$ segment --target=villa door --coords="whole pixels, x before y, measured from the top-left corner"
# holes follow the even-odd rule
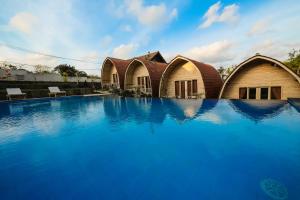
[[[187,96],[189,99],[192,95],[192,81],[187,81]]]
[[[281,87],[271,87],[271,99],[273,99],[280,100],[281,98]]]
[[[185,90],[185,81],[181,81],[181,93],[180,98],[184,99],[186,97]]]
[[[179,88],[180,88],[179,83],[179,81],[175,81],[175,97],[178,98],[180,97],[180,93]]]

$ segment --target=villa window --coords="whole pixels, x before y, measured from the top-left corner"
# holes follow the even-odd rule
[[[150,81],[150,80],[149,76],[146,76],[145,78],[146,88],[150,88],[150,84],[151,86]]]
[[[178,98],[180,96],[179,91],[179,81],[175,81],[175,97]]]
[[[146,89],[151,87],[150,81],[150,77],[148,76],[145,76],[141,77],[137,77],[137,85],[141,88],[146,88]]]
[[[19,81],[24,81],[25,80],[25,76],[23,75],[16,75],[16,80]]]
[[[271,99],[273,99],[280,100],[281,98],[281,87],[271,87]]]
[[[141,84],[141,77],[137,77],[137,85],[140,86]]]
[[[191,98],[196,95],[197,95],[198,91],[197,84],[197,80],[184,80],[180,81],[175,81],[175,97],[178,98]]]
[[[247,88],[239,88],[239,99],[247,99]]]
[[[181,86],[181,91],[180,89],[181,93],[181,98],[185,98],[185,81],[181,81],[180,88]]]
[[[249,88],[249,99],[256,99],[256,88]]]
[[[141,86],[144,87],[145,85],[144,77],[142,77],[141,80]]]
[[[188,97],[192,96],[192,81],[187,81],[187,95]]]
[[[268,99],[269,93],[269,88],[261,88],[260,91],[260,99]]]
[[[113,81],[114,84],[118,83],[118,78],[117,74],[112,74],[113,80]]]
[[[195,95],[198,93],[197,82],[197,80],[192,80],[192,94]]]

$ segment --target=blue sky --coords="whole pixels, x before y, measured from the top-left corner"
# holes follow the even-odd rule
[[[0,0],[0,44],[3,43],[49,54],[86,60],[101,63],[106,56],[125,58],[158,50],[169,60],[178,54],[211,64],[216,67],[235,65],[258,52],[282,60],[286,59],[288,52],[294,48],[300,50],[300,28],[299,24],[300,18],[300,3],[296,0],[235,0],[212,1],[196,0],[173,1],[161,0],[113,0],[109,1],[99,0],[84,1],[80,0],[28,0],[24,1],[14,0]],[[86,71],[90,74],[99,74],[101,65],[76,62],[51,58],[10,49],[4,46],[0,46],[0,61],[11,61],[32,64],[43,64],[53,67],[60,63],[66,63],[74,65],[78,68]]]

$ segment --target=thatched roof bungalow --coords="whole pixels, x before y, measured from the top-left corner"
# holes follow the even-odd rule
[[[101,76],[102,86],[112,86],[116,88],[123,89],[124,89],[124,78],[127,67],[131,60],[125,60],[109,57],[105,59],[105,60],[103,63],[101,72]]]
[[[163,73],[160,84],[160,97],[175,98],[183,98],[181,99],[190,98],[218,98],[219,92],[222,86],[223,82],[217,70],[213,67],[207,64],[202,63],[182,56],[177,56],[170,62]]]
[[[148,54],[129,59],[125,60],[116,58],[108,57],[104,60],[101,71],[101,75],[102,85],[116,88],[124,90],[124,85],[125,73],[129,64],[135,59],[139,59],[143,60],[144,59],[148,61],[151,61],[159,63],[166,63],[165,59],[163,58],[159,51],[151,53],[149,52]]]
[[[300,80],[299,76],[278,60],[265,56],[257,54],[238,65],[225,81],[220,93],[219,98],[232,99],[262,99],[271,100],[269,99],[285,100],[288,98],[300,98]]]
[[[158,51],[154,57],[150,54],[133,59],[129,64],[125,73],[124,90],[133,90],[138,93],[140,92],[149,95],[153,97],[159,97],[159,85],[161,76],[167,65],[165,61]]]

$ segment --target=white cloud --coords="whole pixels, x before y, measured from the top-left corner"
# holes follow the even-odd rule
[[[177,18],[178,14],[178,12],[177,8],[174,8],[171,13],[169,18],[172,19]]]
[[[265,19],[262,20],[260,20],[255,23],[251,28],[248,33],[248,37],[249,36],[259,35],[265,33],[269,30],[269,25],[268,27],[269,21]]]
[[[132,32],[132,27],[130,25],[126,24],[127,25],[123,25],[120,27],[121,31],[128,32]]]
[[[231,52],[233,45],[232,43],[226,40],[222,40],[224,41],[217,41],[207,45],[192,48],[186,52],[187,57],[190,57],[196,60],[198,60],[202,62],[208,62],[206,63],[216,64],[222,62],[228,61],[234,58]]]
[[[125,13],[124,11],[126,10],[125,5],[116,0],[110,0],[105,2],[105,8],[104,10],[108,11],[107,13],[118,18],[123,18]]]
[[[98,62],[107,54],[106,50],[108,45],[110,45],[112,41],[111,36],[104,36],[104,39],[96,39],[95,45],[85,42],[85,39],[91,35],[92,27],[86,22],[86,18],[79,17],[75,11],[74,6],[74,2],[71,0],[51,0],[53,1],[41,2],[28,2],[29,8],[23,8],[28,12],[21,12],[11,16],[6,25],[8,32],[19,32],[18,36],[14,36],[17,39],[4,41],[2,42],[27,49],[44,53],[70,58],[81,59],[94,62]],[[64,63],[72,65],[79,69],[85,70],[89,74],[99,74],[99,65],[97,64],[85,63],[62,59],[57,59],[29,53],[10,49],[5,47],[0,48],[0,60],[4,60],[12,62],[24,63],[32,65],[41,64],[53,68],[59,64]],[[22,67],[32,71],[32,67]],[[48,12],[50,8],[51,13]],[[103,47],[104,43],[106,47]]]
[[[151,27],[157,27],[171,21],[172,20],[177,17],[177,10],[176,8],[174,9],[170,12],[167,8],[165,4],[163,3],[157,5],[153,5],[145,6],[143,0],[125,0],[125,3],[127,7],[128,11],[128,13],[136,17],[139,22],[143,25]]]
[[[204,21],[200,26],[200,28],[207,28],[213,24],[218,22],[225,23],[232,23],[236,22],[239,18],[238,12],[239,8],[240,7],[236,4],[232,4],[224,7],[222,11],[220,11],[220,10],[222,6],[220,1],[210,6],[210,7],[203,17]]]
[[[172,61],[172,59],[173,59],[179,54],[176,52],[163,52],[162,54],[165,60],[168,62]]]
[[[262,42],[258,42],[260,43],[254,45],[252,49],[257,53],[261,53],[259,52],[262,51],[268,50],[274,47],[275,44],[274,43],[272,40],[266,40]]]
[[[38,21],[37,17],[36,17],[30,13],[26,12],[21,12],[19,13],[18,13],[10,19],[9,24],[10,28],[11,26],[12,28],[22,32],[28,34],[32,33],[34,28],[36,25]]]
[[[115,48],[114,49],[112,53],[113,55],[113,57],[124,59],[126,59],[130,58],[135,50],[137,49],[138,45],[131,43],[129,44],[122,44],[119,46]]]
[[[99,53],[96,51],[90,51],[92,52],[87,52],[86,54],[81,57],[80,58],[80,59],[89,61],[94,62],[99,60]]]
[[[259,41],[252,45],[252,46],[248,52],[252,52],[245,55],[247,56],[244,57],[249,57],[255,55],[253,54],[257,53],[275,58],[279,60],[286,60],[288,56],[288,53],[293,49],[298,49],[300,44],[298,43],[292,43],[294,44],[287,43],[283,41],[267,39],[268,40]]]
[[[107,35],[103,37],[100,43],[101,46],[105,48],[106,48],[111,44],[113,40],[112,36],[108,35]]]
[[[227,123],[223,120],[222,120],[221,116],[218,115],[214,113],[205,113],[203,114],[197,118],[197,120],[202,121],[204,121],[211,122],[211,123],[219,125]]]

